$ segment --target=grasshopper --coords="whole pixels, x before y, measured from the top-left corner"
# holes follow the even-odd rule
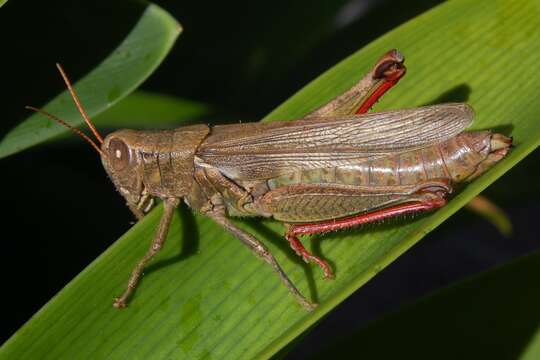
[[[102,138],[89,119],[63,69],[57,65],[76,105],[95,137],[96,141],[53,115],[39,109],[30,107],[78,133],[98,152],[105,170],[137,219],[141,219],[153,207],[155,198],[162,199],[164,210],[157,231],[149,249],[133,270],[124,293],[116,298],[113,305],[117,308],[123,308],[137,285],[147,264],[163,246],[174,211],[182,199],[191,208],[211,218],[238,239],[257,256],[269,264],[295,299],[309,311],[317,305],[303,296],[289,279],[273,256],[259,240],[230,221],[229,216],[259,216],[272,218],[285,223],[285,237],[294,251],[306,261],[318,264],[327,279],[333,277],[332,269],[325,261],[306,250],[300,240],[301,235],[326,233],[405,214],[434,210],[444,205],[456,184],[472,180],[490,168],[507,154],[512,143],[511,138],[488,131],[463,132],[473,119],[473,109],[466,104],[453,103],[409,109],[367,113],[374,103],[405,75],[404,57],[395,49],[382,56],[365,76],[349,90],[301,119],[287,122],[234,124],[211,127],[201,124],[160,131],[118,130]]]

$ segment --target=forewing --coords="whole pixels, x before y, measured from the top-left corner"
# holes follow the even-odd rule
[[[386,155],[417,149],[442,142],[462,132],[471,122],[474,115],[472,110],[467,104],[443,104],[412,109],[399,110],[340,117],[333,119],[323,118],[266,124],[258,123],[218,126],[212,129],[211,134],[198,150],[196,160],[200,165],[215,167],[231,178],[249,180],[272,178],[288,172],[305,169],[324,168],[349,165]]]

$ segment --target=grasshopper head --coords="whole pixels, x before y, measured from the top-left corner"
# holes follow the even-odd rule
[[[68,78],[60,64],[56,64],[78,109],[94,136],[94,140],[80,130],[67,123],[67,122],[43,110],[29,106],[25,108],[38,112],[68,128],[79,135],[86,141],[100,154],[103,165],[106,171],[118,190],[124,197],[127,201],[127,205],[138,219],[142,218],[152,207],[153,203],[153,197],[149,195],[143,183],[141,167],[137,152],[133,150],[132,142],[136,140],[129,130],[123,130],[114,132],[103,139],[92,123],[81,104],[79,99]]]
[[[106,137],[101,145],[101,161],[108,175],[114,184],[116,188],[126,200],[129,207],[137,218],[141,218],[153,207],[153,197],[149,195],[143,183],[143,176],[140,155],[136,150],[134,141],[136,139],[130,130],[121,130],[111,133]]]

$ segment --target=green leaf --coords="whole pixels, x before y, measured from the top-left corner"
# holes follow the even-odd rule
[[[491,223],[503,236],[507,237],[511,236],[512,232],[512,224],[510,219],[508,215],[498,206],[486,197],[481,195],[479,195],[474,198],[466,205],[466,209],[482,217]]]
[[[7,0],[0,0],[0,7],[2,7],[6,2],[7,4]]]
[[[535,101],[540,85],[540,73],[536,69],[540,56],[540,16],[537,11],[538,1],[495,2],[488,0],[454,0],[437,7],[387,34],[334,67],[273,112],[268,119],[291,119],[299,117],[348,88],[388,49],[396,47],[406,55],[409,75],[376,106],[376,110],[416,106],[441,99],[466,100],[476,109],[478,116],[472,128],[494,128],[510,130],[516,145],[511,154],[489,172],[469,185],[446,206],[433,214],[396,224],[329,235],[313,241],[314,252],[329,260],[336,273],[335,281],[324,281],[319,269],[302,263],[288,247],[283,238],[283,227],[279,223],[266,220],[237,221],[240,225],[264,240],[292,279],[304,293],[321,303],[316,312],[308,313],[298,306],[268,266],[256,258],[238,242],[209,220],[183,209],[174,219],[166,245],[149,268],[129,307],[121,312],[111,308],[112,298],[121,293],[132,268],[150,244],[162,210],[158,208],[137,224],[63,289],[3,346],[1,356],[5,358],[76,358],[81,354],[93,358],[267,358],[286,345],[429,232],[537,147],[540,142],[540,103]]]
[[[521,354],[520,359],[527,360],[534,360],[540,358],[540,326],[536,331],[532,338],[527,345],[527,346]]]
[[[537,308],[540,301],[540,289],[537,285],[537,280],[540,275],[540,252],[535,252],[503,266],[491,270],[433,293],[391,315],[373,322],[345,339],[334,344],[318,354],[319,359],[340,358],[352,353],[361,353],[364,358],[377,358],[388,359],[397,358],[436,359],[476,358],[491,359],[538,359],[540,354],[540,313]],[[414,330],[410,331],[413,323]]]
[[[108,127],[115,128],[128,127],[141,129],[142,128],[157,128],[169,126],[178,126],[180,122],[191,122],[196,119],[211,114],[212,110],[209,105],[193,101],[156,93],[138,91],[131,94],[114,106],[94,118],[93,121],[96,127]]]
[[[75,88],[89,116],[92,117],[106,110],[137,88],[157,67],[163,60],[173,45],[181,30],[180,26],[172,16],[156,5],[150,4],[145,10],[138,22],[122,43],[98,66],[76,84]],[[48,119],[40,114],[34,114],[10,131],[0,142],[0,158],[10,155],[51,139],[69,131],[64,127]],[[68,92],[64,92],[45,105],[44,109],[75,126],[81,125],[83,121],[75,106]]]

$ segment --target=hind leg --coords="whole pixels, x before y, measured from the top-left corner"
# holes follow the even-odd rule
[[[318,234],[350,228],[356,226],[406,214],[429,211],[443,206],[447,203],[443,195],[439,195],[431,193],[426,193],[426,198],[422,200],[417,200],[410,202],[400,204],[374,211],[343,218],[315,223],[298,224],[288,225],[285,236],[296,253],[300,256],[307,262],[314,262],[322,269],[326,278],[332,278],[333,274],[331,269],[325,261],[307,251],[298,238],[301,235]]]

